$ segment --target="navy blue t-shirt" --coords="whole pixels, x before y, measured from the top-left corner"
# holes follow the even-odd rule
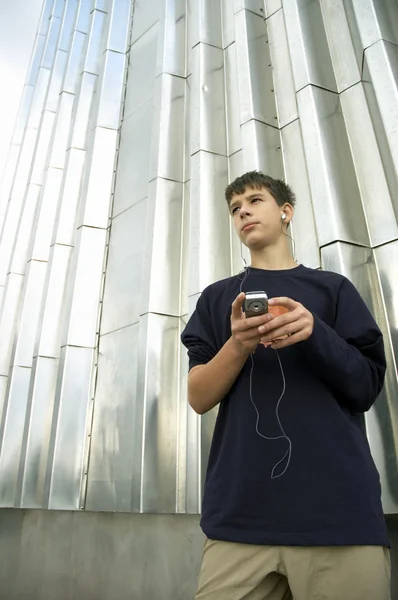
[[[287,296],[303,304],[314,316],[314,331],[308,340],[278,351],[286,381],[286,391],[276,411],[283,388],[283,379],[276,351],[259,345],[253,355],[252,398],[259,414],[257,431],[272,440],[265,439],[256,432],[257,414],[250,397],[250,375],[252,368],[252,357],[248,358],[230,391],[220,404],[212,442],[204,490],[201,526],[209,539],[264,545],[389,545],[381,502],[380,478],[370,452],[362,414],[371,407],[382,388],[386,366],[382,335],[367,307],[350,281],[339,274],[311,269],[301,265],[290,270],[268,271],[251,267],[243,283],[243,292],[264,290],[269,297]],[[240,291],[242,280],[242,274],[214,283],[204,290],[182,335],[182,341],[188,350],[190,368],[210,361],[231,336],[230,319],[232,303]]]

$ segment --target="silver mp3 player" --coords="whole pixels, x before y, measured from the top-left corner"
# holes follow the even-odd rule
[[[244,304],[244,310],[247,318],[255,316],[259,316],[268,313],[268,299],[267,294],[263,291],[254,291],[252,292],[247,292]]]

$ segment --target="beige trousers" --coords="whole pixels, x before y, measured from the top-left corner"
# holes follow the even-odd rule
[[[390,557],[388,549],[380,546],[299,547],[271,546],[262,546],[207,540],[205,544],[196,600],[386,600],[390,600]]]

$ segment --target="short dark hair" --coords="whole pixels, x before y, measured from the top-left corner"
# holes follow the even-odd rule
[[[244,193],[247,187],[260,190],[262,188],[266,188],[272,195],[279,206],[283,206],[285,203],[289,203],[294,207],[296,200],[295,194],[294,193],[290,186],[280,179],[275,179],[258,171],[251,171],[235,179],[225,190],[225,197],[229,206],[233,195],[240,195]]]

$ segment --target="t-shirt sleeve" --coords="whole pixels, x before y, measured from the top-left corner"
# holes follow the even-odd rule
[[[382,334],[366,305],[352,283],[344,278],[338,292],[337,309],[335,323],[333,328],[328,325],[314,314],[314,327],[312,335],[302,345],[306,359],[316,371],[328,384],[334,390],[350,411],[363,413],[370,409],[383,387],[386,365],[383,338]]]
[[[206,289],[199,298],[196,307],[181,336],[181,341],[188,351],[189,363],[189,370],[198,365],[207,363],[217,354],[218,350],[216,342],[214,329],[211,318],[209,293]]]

